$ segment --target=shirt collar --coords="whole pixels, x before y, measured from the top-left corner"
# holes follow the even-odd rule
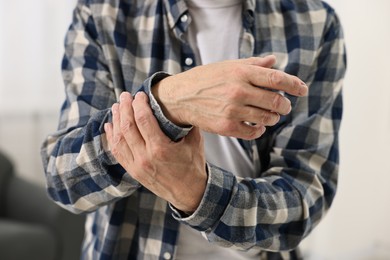
[[[167,14],[169,26],[172,30],[175,27],[182,15],[188,11],[188,8],[184,0],[163,0],[166,11],[167,9]]]
[[[163,0],[166,11],[167,9],[168,22],[171,29],[173,29],[178,22],[181,16],[188,11],[188,8],[184,0]],[[244,5],[244,9],[252,18],[254,13],[256,4],[256,0],[245,0]]]
[[[244,2],[243,13],[243,19],[244,27],[248,29],[253,27],[254,21],[254,16],[256,4],[256,0],[247,0]]]
[[[245,9],[243,10],[252,11],[250,12],[254,13],[256,4],[256,0],[245,0],[244,7]]]

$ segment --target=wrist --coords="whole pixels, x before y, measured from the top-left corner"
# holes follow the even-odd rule
[[[180,127],[188,127],[190,124],[186,121],[181,118],[183,118],[182,113],[183,111],[179,104],[175,98],[175,88],[170,79],[172,76],[163,79],[157,82],[152,86],[151,90],[152,94],[157,102],[160,106],[162,111],[166,118],[176,125]]]
[[[197,210],[201,202],[205,192],[207,184],[207,180],[208,178],[206,173],[200,175],[192,177],[190,183],[185,184],[182,182],[174,187],[178,188],[174,193],[173,199],[172,199],[171,203],[177,210],[186,215],[190,215]]]

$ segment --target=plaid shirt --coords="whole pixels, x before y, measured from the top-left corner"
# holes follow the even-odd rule
[[[242,249],[257,247],[264,251],[260,257],[271,259],[287,259],[296,257],[295,249],[317,224],[330,206],[336,192],[338,169],[338,134],[342,112],[341,86],[346,64],[342,31],[339,21],[333,9],[319,0],[248,0],[243,3],[243,28],[239,50],[241,58],[271,54],[277,57],[275,68],[297,76],[307,83],[309,91],[308,97],[298,98],[289,96],[293,107],[292,112],[256,141],[240,142],[249,150],[253,148],[254,159],[260,159],[262,168],[255,179],[244,179],[208,164],[209,178],[204,196],[196,212],[190,216],[182,216],[167,203],[143,187],[120,166],[108,151],[103,125],[111,120],[110,108],[122,91],[149,93],[152,108],[164,132],[175,140],[185,135],[188,130],[177,127],[166,119],[150,93],[153,83],[169,74],[174,74],[196,66],[185,62],[187,58],[196,59],[184,36],[191,18],[184,0],[135,1],[127,0],[79,0],[65,42],[65,53],[62,65],[66,94],[66,99],[62,107],[58,131],[48,136],[42,147],[42,156],[46,174],[48,194],[61,206],[73,212],[87,214],[86,231],[82,255],[84,259],[174,259],[179,223],[184,223],[203,233],[211,243],[221,246]],[[188,19],[181,19],[186,14]]]

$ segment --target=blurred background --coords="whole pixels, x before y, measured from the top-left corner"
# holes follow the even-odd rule
[[[348,55],[348,71],[344,86],[344,118],[341,131],[341,162],[339,188],[337,196],[332,209],[312,235],[303,242],[307,259],[323,260],[344,259],[390,259],[390,137],[390,79],[390,56],[389,52],[390,40],[390,0],[359,1],[355,0],[328,0],[338,13],[344,26]],[[56,128],[58,113],[64,97],[63,86],[60,71],[64,34],[70,22],[75,0],[57,1],[50,0],[20,1],[12,1],[0,0],[0,150],[6,153],[14,161],[19,177],[40,186],[44,186],[44,177],[39,154],[39,148],[44,137]]]

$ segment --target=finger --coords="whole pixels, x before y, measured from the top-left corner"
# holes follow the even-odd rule
[[[247,95],[246,96],[246,104],[261,109],[271,111],[279,114],[284,115],[288,114],[291,110],[291,101],[283,95],[277,92],[270,91],[265,89],[258,88],[254,88],[251,86],[246,86]],[[257,115],[252,115],[255,116]]]
[[[123,92],[120,96],[120,103],[119,107],[120,119],[120,126],[121,132],[127,143],[131,149],[139,149],[138,147],[146,145],[141,135],[135,122],[133,107],[132,106],[133,98],[129,92]]]
[[[104,129],[107,142],[108,146],[108,149],[111,150],[111,147],[113,143],[113,128],[112,123],[105,123],[104,125]]]
[[[276,112],[272,112],[268,110],[261,109],[254,107],[246,107],[241,110],[243,111],[242,112],[240,118],[238,118],[239,121],[250,122],[251,124],[255,124],[267,126],[272,126],[279,122],[280,118],[280,114]]]
[[[267,55],[269,56],[261,57],[253,57],[246,59],[245,58],[246,62],[245,63],[249,65],[261,66],[262,67],[270,68],[275,65],[276,61],[276,56],[272,55]]]
[[[282,91],[290,94],[296,96],[303,96],[307,95],[308,88],[304,82],[297,77],[278,70],[257,66],[253,66],[251,71],[248,76],[248,80],[252,85],[262,87],[268,88],[273,90]]]
[[[113,104],[111,109],[112,111],[112,118],[113,137],[112,142],[113,140],[113,144],[119,143],[120,142],[122,138],[122,134],[120,128],[120,118],[119,109],[119,105],[120,104],[117,103]]]
[[[135,97],[133,103],[133,108],[135,117],[135,121],[139,131],[146,143],[155,143],[163,141],[164,142],[169,142],[169,138],[163,133],[151,109],[149,104],[147,95],[143,92],[138,92]]]
[[[260,124],[253,124],[253,122],[247,121],[241,121],[221,119],[218,119],[213,122],[214,123],[213,127],[203,127],[202,130],[211,133],[217,134],[224,133],[221,135],[234,137],[243,139],[247,140],[251,140],[255,139],[259,137],[264,133],[266,129],[264,125]]]
[[[246,122],[241,122],[238,126],[236,133],[233,134],[234,137],[240,138],[246,140],[253,140],[263,135],[266,130],[266,127],[262,125],[252,125]]]
[[[252,57],[243,59],[231,60],[224,61],[224,62],[231,63],[238,63],[248,65],[252,65],[259,66],[263,67],[270,68],[276,63],[276,57],[273,55],[266,55],[268,56],[260,57]]]
[[[130,164],[134,159],[133,155],[126,142],[121,134],[118,124],[120,119],[117,117],[120,117],[118,109],[119,104],[114,104],[112,107],[113,123],[105,123],[104,128],[106,133],[106,137],[108,142],[108,146],[112,154],[115,158],[121,165],[125,167]]]

